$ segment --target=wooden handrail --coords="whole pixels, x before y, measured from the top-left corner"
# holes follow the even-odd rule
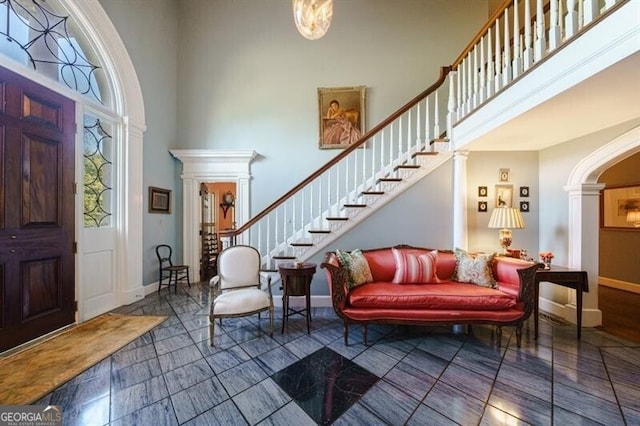
[[[440,73],[437,81],[392,114],[386,119],[366,133],[357,141],[347,148],[305,179],[244,224],[240,228],[233,230],[224,233],[233,240],[235,236],[244,232],[300,190],[348,155],[385,128],[392,122],[429,95],[437,90],[444,82],[451,69],[448,65],[440,68]]]

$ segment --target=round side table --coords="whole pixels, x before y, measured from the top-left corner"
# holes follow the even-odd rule
[[[287,326],[289,316],[296,314],[306,316],[307,333],[310,334],[311,311],[310,308],[310,287],[312,278],[316,271],[316,263],[304,262],[301,266],[297,266],[292,262],[288,262],[280,265],[278,269],[282,280],[283,286],[282,301],[283,309],[282,334]],[[305,296],[306,302],[305,308],[298,310],[289,308],[289,296]]]

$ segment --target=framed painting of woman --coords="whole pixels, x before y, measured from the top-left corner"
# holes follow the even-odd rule
[[[366,90],[365,86],[357,86],[353,87],[323,88],[318,88],[319,114],[319,148],[324,149],[345,148],[360,140],[365,131],[364,127],[365,119],[365,96]]]

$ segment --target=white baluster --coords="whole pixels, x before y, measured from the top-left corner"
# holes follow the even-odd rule
[[[401,157],[402,155],[403,135],[402,137],[403,131],[403,117],[405,116],[400,116],[398,119],[398,136],[397,157],[398,161]],[[393,164],[393,159],[391,159],[391,164]]]
[[[538,61],[542,59],[544,55],[546,45],[545,32],[545,21],[544,17],[543,4],[544,0],[537,0],[536,5],[536,38],[534,50],[534,60]]]
[[[420,130],[421,114],[421,105],[420,101],[417,105],[417,109],[416,116],[417,117],[416,124],[416,129],[415,148],[415,152],[417,152],[421,151],[420,142],[422,141],[420,140],[421,134]]]
[[[479,70],[478,72],[479,67],[478,60],[478,46],[476,45],[473,50],[473,62],[472,66],[473,68],[473,99],[472,103],[474,110],[479,104]]]
[[[462,80],[461,80],[464,70],[461,63],[457,66],[456,77],[457,82],[456,89],[456,100],[457,98],[456,107],[456,120],[460,120],[463,115],[462,101],[463,97],[462,88]],[[425,129],[426,127],[427,135],[426,143],[429,144],[428,132],[430,127],[428,117],[428,103],[427,101],[426,112],[427,119]]]
[[[439,106],[438,95],[438,91],[435,92],[434,101],[434,139],[440,138],[440,129],[439,124],[440,120],[439,115]]]
[[[551,51],[558,47],[560,42],[560,29],[558,19],[558,0],[550,0],[550,11],[549,44],[549,51]]]
[[[480,72],[479,78],[480,82],[479,95],[479,103],[483,103],[486,98],[486,68],[488,65],[485,61],[485,54],[484,49],[485,39],[483,35],[480,40],[480,67],[479,74]]]
[[[278,246],[280,245],[279,232],[279,219],[278,208],[276,208],[275,213],[274,233],[274,246]]]
[[[578,29],[578,14],[575,9],[576,1],[574,0],[567,0],[567,12],[565,18],[565,30],[564,39],[566,40],[574,36]]]
[[[466,59],[467,71],[467,96],[465,112],[466,114],[470,113],[473,109],[473,77],[475,70],[472,69],[472,59],[471,52],[469,52]],[[437,102],[434,106],[434,111],[438,111]],[[437,132],[434,136],[434,139],[438,137]],[[437,122],[437,118],[435,118],[436,124]]]
[[[455,109],[454,84],[456,71],[449,73],[448,82],[449,80],[449,95],[448,104],[447,127],[447,137],[450,138],[452,134],[453,119],[452,119]]]
[[[524,49],[522,61],[523,65],[523,70],[527,70],[532,64],[532,36],[531,19],[530,0],[525,0],[524,5],[525,9],[524,14],[524,32],[525,30],[524,39]]]
[[[511,81],[512,73],[511,67],[510,42],[509,22],[508,13],[508,9],[504,9],[504,42],[503,51],[504,55],[503,62],[503,83],[505,86]]]
[[[513,31],[513,48],[512,77],[515,78],[519,76],[522,72],[521,51],[520,34],[519,15],[518,8],[519,0],[513,0],[514,6]]]
[[[430,109],[429,101],[430,97],[428,95],[425,99],[425,134],[426,132],[425,139],[425,150],[430,150],[431,137],[430,134],[431,130]],[[459,114],[460,112],[460,106],[459,108]]]
[[[495,50],[494,54],[495,62],[495,93],[498,93],[502,87],[502,71],[501,54],[502,56],[500,41],[500,19],[497,17],[495,25]]]
[[[490,98],[494,93],[495,89],[494,74],[495,70],[494,66],[492,34],[491,28],[489,28],[487,32],[487,74],[486,95],[486,99]]]
[[[318,225],[321,226],[322,222],[322,213],[323,209],[322,194],[322,189],[323,177],[326,175],[328,178],[329,174],[330,173],[326,172],[322,174],[318,180],[318,215],[319,221]]]
[[[335,164],[336,174],[336,194],[335,209],[335,213],[337,217],[339,212],[340,196],[340,189],[339,191],[340,183],[340,163]]]

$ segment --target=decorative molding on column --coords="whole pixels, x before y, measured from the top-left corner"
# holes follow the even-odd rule
[[[251,178],[250,164],[257,156],[257,152],[253,150],[222,150],[194,149],[192,150],[170,150],[171,154],[183,163],[183,170],[181,176],[183,180],[183,210],[184,214],[183,233],[184,260],[191,268],[195,276],[199,276],[199,263],[200,243],[199,239],[200,209],[199,187],[201,183],[230,182],[236,182],[236,204],[235,208],[237,227],[249,220],[250,206],[250,187],[249,183]]]
[[[468,249],[467,199],[467,162],[469,151],[454,151],[453,156],[453,224],[453,247],[458,247],[464,249]]]

